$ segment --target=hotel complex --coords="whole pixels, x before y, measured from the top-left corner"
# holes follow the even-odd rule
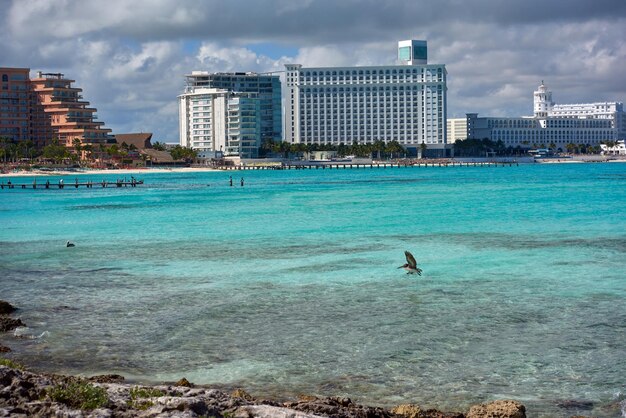
[[[555,105],[552,101],[552,95],[543,82],[534,93],[534,115],[529,117],[512,118],[480,117],[475,113],[467,113],[467,137],[477,139],[489,139],[493,141],[502,141],[506,146],[526,148],[535,147],[548,147],[563,151],[567,149],[568,144],[591,146],[596,146],[605,141],[613,141],[626,138],[626,119],[623,109],[623,104],[619,102],[606,102],[582,104]]]
[[[292,143],[339,145],[343,144],[397,141],[407,148],[418,148],[422,143],[445,154],[446,136],[446,101],[447,89],[445,64],[427,64],[427,48],[426,41],[411,40],[398,42],[398,59],[401,65],[355,67],[315,67],[305,68],[298,64],[286,64],[285,131],[285,141]]]
[[[63,74],[38,72],[35,78],[29,78],[29,68],[0,68],[2,80],[2,91],[0,95],[0,136],[15,141],[32,141],[35,146],[43,147],[54,139],[69,147],[73,147],[76,139],[83,145],[106,144],[114,139],[110,134],[111,130],[103,127],[104,123],[96,120],[96,109],[89,107],[89,102],[82,100],[82,89],[71,86],[74,80],[66,79]]]
[[[185,92],[178,96],[179,101],[180,145],[204,152],[221,153],[228,156],[238,156],[246,158],[258,157],[258,150],[262,143],[269,140],[278,142],[282,140],[281,86],[279,77],[265,74],[249,73],[210,73],[202,71],[194,71],[190,74],[185,76],[186,82]]]

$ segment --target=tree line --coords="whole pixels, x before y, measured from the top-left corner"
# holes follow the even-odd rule
[[[284,141],[277,142],[272,140],[268,140],[262,144],[259,154],[263,157],[273,154],[280,155],[286,157],[290,154],[303,153],[308,153],[318,151],[335,151],[340,156],[353,155],[359,157],[371,157],[375,156],[377,159],[388,157],[392,158],[406,155],[406,150],[397,140],[386,142],[380,140],[365,144],[354,142],[350,144],[341,143],[336,145],[328,144],[315,144],[291,143]],[[427,145],[419,144],[423,151]]]
[[[0,161],[4,163],[16,163],[22,160],[27,160],[31,161],[40,158],[46,159],[55,163],[68,162],[77,163],[81,161],[89,162],[98,159],[125,159],[138,151],[135,145],[126,143],[109,145],[101,144],[96,145],[88,144],[82,144],[79,139],[73,139],[71,148],[61,143],[56,138],[44,147],[36,147],[32,141],[19,141],[0,137]],[[169,152],[174,160],[183,160],[189,162],[193,161],[197,156],[197,151],[192,149],[176,145],[168,151],[164,144],[157,142],[153,145],[153,149]],[[145,161],[146,157],[142,154],[140,158]]]
[[[460,157],[465,157],[484,156],[492,153],[497,156],[516,156],[525,155],[530,148],[548,148],[554,151],[563,152],[567,152],[573,154],[584,153],[590,153],[595,154],[600,153],[601,149],[600,145],[580,144],[569,143],[565,145],[565,149],[559,148],[554,142],[548,143],[532,143],[529,141],[522,141],[521,145],[514,146],[506,146],[502,140],[494,141],[485,138],[481,139],[469,138],[464,140],[457,140],[454,144],[454,155]],[[616,144],[616,141],[605,141],[601,143],[611,146]]]

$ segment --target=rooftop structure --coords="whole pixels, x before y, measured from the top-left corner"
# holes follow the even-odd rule
[[[153,133],[129,133],[127,134],[116,134],[115,138],[117,143],[121,145],[125,143],[130,146],[131,145],[140,150],[148,148],[152,148],[151,140]]]

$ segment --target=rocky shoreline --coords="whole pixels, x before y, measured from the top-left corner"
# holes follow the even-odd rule
[[[255,398],[240,388],[230,393],[208,387],[197,386],[183,378],[174,384],[146,386],[126,383],[122,375],[104,375],[87,378],[26,371],[21,365],[0,357],[0,417],[56,416],[64,417],[188,417],[243,418],[316,418],[320,417],[345,418],[526,418],[526,408],[519,402],[512,400],[500,400],[472,406],[467,412],[446,412],[433,409],[423,409],[414,404],[400,405],[391,409],[361,405],[348,398],[330,397],[301,396],[296,400],[281,401]],[[16,308],[0,299],[0,332],[5,332],[24,325],[20,319],[11,317]],[[0,352],[10,352],[8,348],[0,345]]]

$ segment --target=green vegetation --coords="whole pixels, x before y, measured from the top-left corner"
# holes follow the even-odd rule
[[[158,397],[165,395],[165,392],[161,390],[153,388],[144,388],[136,386],[130,389],[130,400],[128,401],[128,405],[133,408],[141,410],[145,410],[153,406],[155,404],[147,399],[149,398]]]
[[[187,147],[183,147],[179,145],[175,145],[170,151],[171,155],[174,160],[184,160],[188,162],[192,161],[196,158],[198,153],[197,151]]]
[[[84,381],[71,382],[71,383],[57,385],[47,390],[48,397],[53,401],[61,403],[73,408],[77,408],[85,410],[91,410],[102,407],[107,404],[108,400],[107,391],[103,388],[97,387]]]
[[[305,144],[301,143],[293,144],[286,142],[276,142],[269,140],[263,143],[259,151],[262,157],[270,153],[279,154],[286,157],[291,153],[297,153],[321,151],[336,151],[339,156],[354,155],[360,157],[369,157],[373,156],[379,159],[386,157],[392,158],[405,156],[406,151],[398,141],[392,141],[386,142],[379,140],[372,143],[364,144],[360,144],[356,142],[350,145],[341,143],[337,145],[319,144]]]
[[[61,145],[58,140],[53,140],[51,144],[47,145],[43,148],[42,153],[43,157],[58,163],[66,159],[70,158],[70,153],[68,149],[65,145]]]
[[[2,366],[6,366],[11,368],[20,370],[24,370],[24,366],[19,363],[13,361],[8,359],[2,358],[0,358],[0,365]]]

